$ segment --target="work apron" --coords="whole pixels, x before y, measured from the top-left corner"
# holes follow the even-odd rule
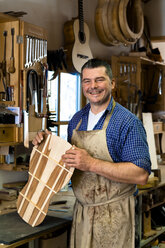
[[[91,172],[86,172],[75,169],[72,179],[72,185],[74,193],[76,197],[76,201],[74,209],[70,243],[70,248],[135,248],[135,220],[134,198],[133,194],[135,191],[135,186],[130,184],[116,182]],[[73,133],[71,141],[77,147],[86,149],[91,156],[103,160],[113,162],[113,161],[109,153],[106,141],[106,129],[111,117],[112,113],[107,115],[102,130],[82,131],[78,131],[80,123],[77,126]]]

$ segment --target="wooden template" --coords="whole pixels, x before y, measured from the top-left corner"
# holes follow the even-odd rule
[[[50,201],[53,195],[62,189],[69,181],[73,173],[74,168],[67,167],[61,162],[61,157],[68,149],[72,148],[71,144],[66,141],[58,136],[52,135],[48,135],[41,144],[37,147],[35,146],[32,151],[30,159],[29,174],[29,178],[27,183],[19,194],[17,202],[17,213],[21,216],[23,220],[32,226],[36,226],[40,224],[44,219],[47,213]]]

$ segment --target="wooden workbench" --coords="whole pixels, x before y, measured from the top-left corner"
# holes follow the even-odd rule
[[[61,201],[65,200],[66,202],[65,204],[51,205],[50,203],[49,209],[47,215],[42,223],[38,226],[32,227],[23,221],[16,211],[5,214],[0,215],[0,248],[14,248],[26,243],[28,243],[37,239],[44,237],[53,233],[57,233],[61,230],[67,231],[68,235],[70,230],[72,219],[72,215],[75,198],[71,189],[67,191],[62,191],[57,193],[53,198],[51,202]]]
[[[54,232],[61,229],[65,230],[69,229],[71,224],[71,220],[68,219],[55,217],[47,215],[43,222],[38,226],[36,227],[32,227],[21,219],[17,212],[14,212],[3,215],[0,216],[0,248],[12,248],[17,247],[30,241],[44,236],[49,233]]]

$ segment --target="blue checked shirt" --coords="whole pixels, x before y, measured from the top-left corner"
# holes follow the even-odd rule
[[[128,110],[122,106],[117,102],[108,125],[106,131],[106,137],[108,149],[111,156],[114,162],[131,162],[136,165],[143,168],[151,174],[151,164],[148,146],[146,138],[146,133],[142,123],[137,117]],[[87,104],[84,108],[75,114],[69,123],[68,128],[68,141],[71,142],[72,133],[81,119],[83,120],[78,130],[81,131],[87,131],[88,116],[90,108],[90,104]],[[112,98],[106,110],[98,122],[95,126],[93,130],[101,130],[105,119],[108,112],[111,112],[112,106]]]

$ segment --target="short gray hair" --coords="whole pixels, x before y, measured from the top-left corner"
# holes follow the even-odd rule
[[[106,73],[109,77],[111,81],[113,78],[112,71],[110,65],[105,61],[100,59],[94,58],[89,60],[82,66],[81,71],[81,75],[82,77],[82,73],[85,68],[93,68],[102,67],[102,66],[106,68]]]

